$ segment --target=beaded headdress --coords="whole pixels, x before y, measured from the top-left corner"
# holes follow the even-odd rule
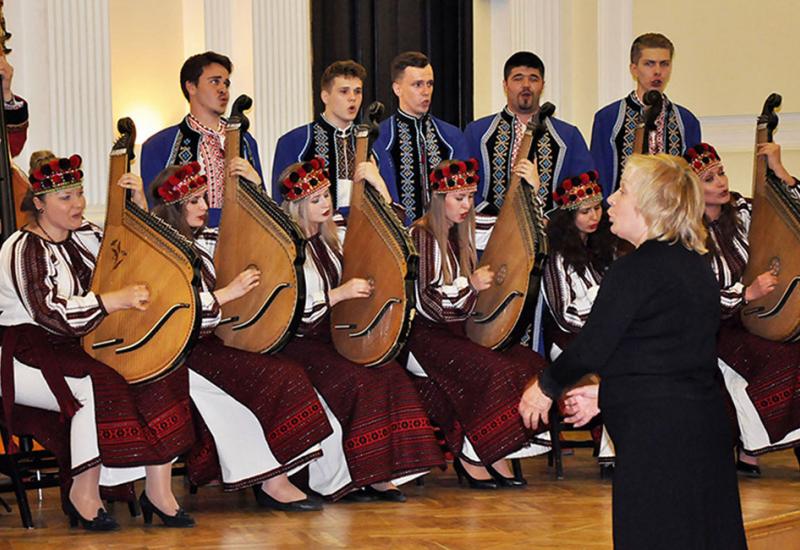
[[[570,210],[587,207],[601,202],[603,197],[602,190],[598,182],[598,171],[592,170],[571,178],[567,178],[560,183],[552,193],[554,203],[560,208]]]
[[[318,157],[308,161],[304,162],[300,164],[294,169],[283,179],[281,189],[282,194],[285,199],[291,201],[296,201],[304,198],[323,188],[330,186],[330,181],[327,172],[324,159]]]
[[[477,172],[478,168],[478,163],[476,159],[472,158],[466,161],[455,160],[451,163],[442,167],[438,167],[431,172],[429,180],[431,193],[446,193],[456,191],[467,190],[476,191],[479,180]]]
[[[168,205],[182,202],[194,196],[205,192],[207,187],[207,179],[206,175],[200,173],[201,168],[198,162],[194,161],[187,164],[183,165],[162,184],[158,188],[158,194],[163,199],[164,203]]]
[[[47,193],[54,192],[81,186],[83,181],[83,173],[81,169],[82,160],[79,155],[75,154],[67,158],[58,158],[44,164],[32,172],[30,176],[30,182],[34,195],[42,195]]]

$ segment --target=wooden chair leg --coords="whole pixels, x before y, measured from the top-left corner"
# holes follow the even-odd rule
[[[553,460],[555,468],[555,478],[558,480],[564,480],[563,471],[562,454],[559,425],[560,421],[557,405],[555,405],[550,409],[551,440]]]
[[[523,474],[521,464],[521,460],[517,458],[511,460],[512,468],[515,479],[519,481],[523,480]]]
[[[140,506],[139,508],[138,500],[134,498],[133,500],[128,500],[128,507],[130,515],[133,519],[141,515]]]
[[[8,476],[11,480],[19,510],[21,522],[25,528],[30,529],[34,528],[34,526],[25,488],[15,455],[9,454],[5,454],[0,459],[5,463]],[[0,433],[5,451],[7,453],[12,435],[7,431],[4,426],[0,426]],[[25,438],[20,438],[19,444],[19,448],[22,449],[33,445]]]
[[[34,528],[29,504],[23,481],[22,481],[15,457],[9,454],[6,458],[10,467],[9,470],[9,476],[12,482],[21,520],[23,527],[30,529]]]
[[[189,491],[191,495],[193,495],[197,494],[198,490],[198,486],[192,483],[190,483],[190,487]]]
[[[422,487],[425,486],[425,476],[421,476],[416,479],[416,484],[418,487]]]

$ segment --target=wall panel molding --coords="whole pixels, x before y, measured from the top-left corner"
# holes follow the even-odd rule
[[[721,152],[750,152],[754,150],[755,129],[757,115],[729,115],[727,116],[708,116],[699,118],[701,124],[703,141],[712,145]],[[775,135],[775,141],[779,143],[784,150],[800,150],[800,113],[779,113],[780,122]]]

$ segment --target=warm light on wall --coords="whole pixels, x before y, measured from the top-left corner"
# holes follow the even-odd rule
[[[175,121],[158,110],[151,104],[133,103],[128,106],[123,105],[119,114],[122,117],[130,117],[134,121],[137,130],[136,135],[136,144],[141,144],[154,134]]]

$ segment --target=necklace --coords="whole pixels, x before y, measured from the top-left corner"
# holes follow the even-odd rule
[[[49,240],[52,243],[56,243],[55,239],[53,239],[50,235],[38,221],[37,222],[37,226],[45,235]]]

